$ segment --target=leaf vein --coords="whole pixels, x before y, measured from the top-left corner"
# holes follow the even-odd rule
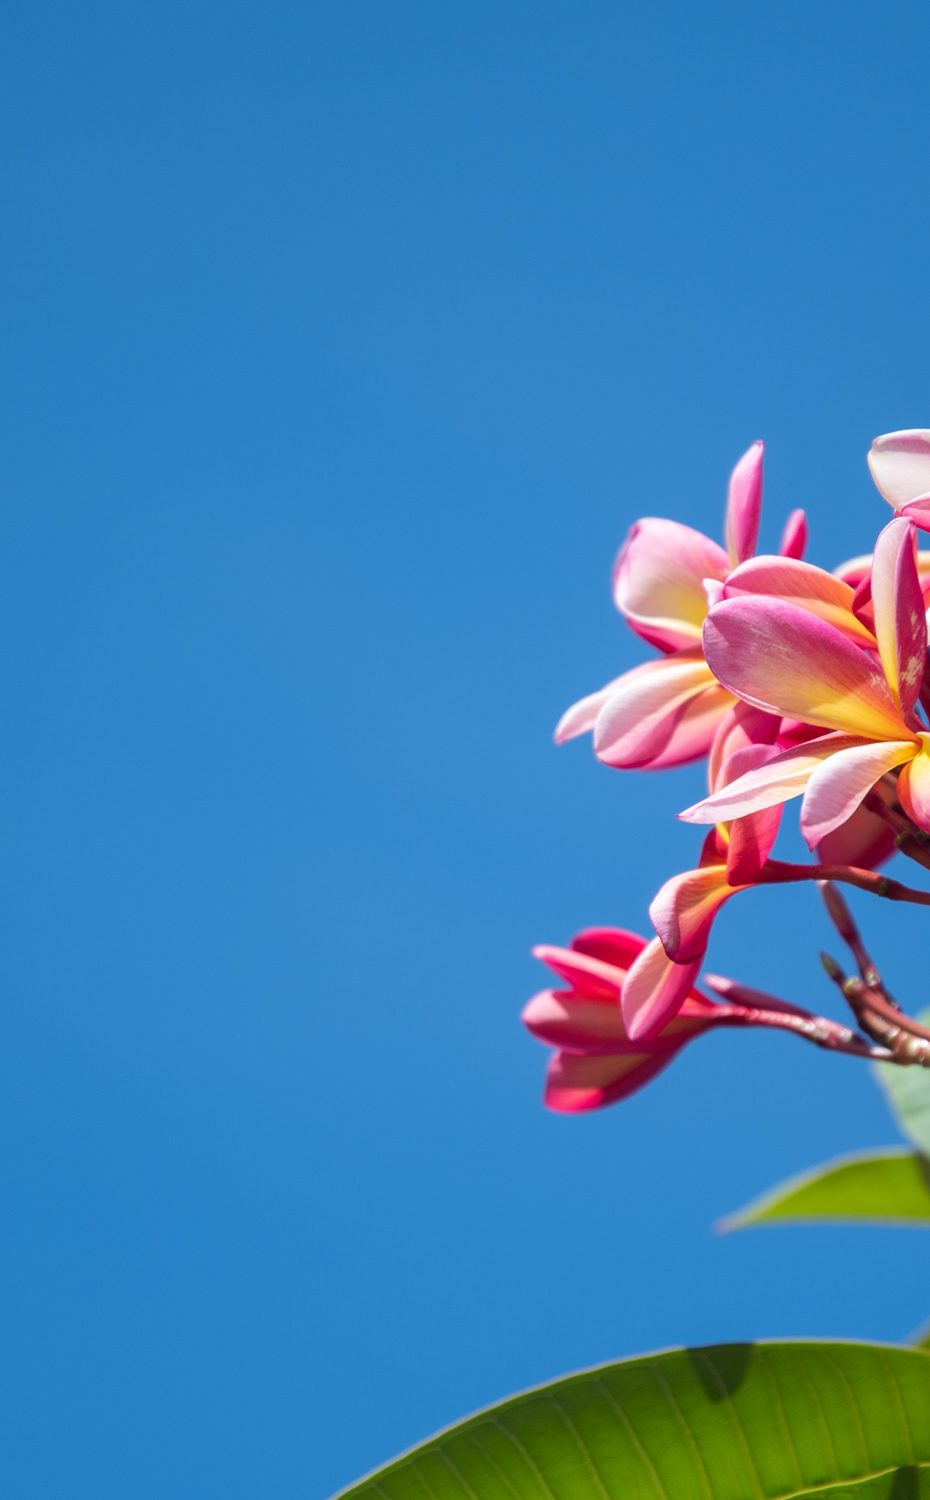
[[[635,1429],[631,1420],[613,1395],[603,1378],[598,1378],[594,1383],[603,1394],[611,1408],[620,1420],[631,1439],[640,1458],[651,1478],[655,1489],[662,1500],[671,1500],[652,1459]]]
[[[502,1422],[497,1418],[491,1417],[488,1422],[505,1437],[519,1453],[530,1471],[537,1478],[549,1500],[558,1500],[542,1471],[520,1439]]]
[[[573,1439],[582,1457],[604,1500],[612,1500],[606,1487],[592,1455],[571,1418],[557,1397],[550,1395],[549,1402],[556,1410]]]
[[[759,1500],[766,1500],[765,1491],[750,1443],[738,1411],[727,1390],[720,1373],[709,1354],[701,1351],[692,1351],[692,1358],[708,1369],[721,1393],[725,1407],[729,1412],[740,1438],[741,1445],[748,1463],[748,1467],[754,1478]]]

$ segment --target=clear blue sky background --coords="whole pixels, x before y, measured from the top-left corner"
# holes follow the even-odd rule
[[[700,792],[700,772],[627,777],[598,767],[585,744],[554,750],[550,731],[563,706],[643,655],[612,610],[607,582],[614,549],[637,514],[662,512],[717,531],[729,466],[757,435],[769,442],[765,541],[794,504],[810,507],[815,557],[829,565],[867,546],[886,514],[863,463],[876,432],[930,422],[926,61],[930,24],[924,4],[318,4],[7,3],[0,24],[2,155],[2,912],[2,1491],[17,1498],[320,1497],[466,1410],[572,1367],[676,1342],[810,1333],[902,1337],[930,1311],[925,1239],[918,1233],[775,1230],[717,1239],[711,1222],[781,1177],[846,1148],[893,1142],[896,1133],[868,1071],[779,1038],[721,1037],[700,1045],[626,1107],[585,1119],[546,1117],[538,1100],[545,1052],[520,1030],[518,1008],[542,979],[527,950],[596,921],[638,926],[659,880],[691,862],[697,837],[671,816]],[[828,930],[809,892],[735,902],[718,926],[713,966],[821,1006],[834,1006],[815,959]],[[869,934],[899,991],[923,1004],[920,916],[870,911]],[[875,1296],[874,1257],[891,1259],[894,1292]]]

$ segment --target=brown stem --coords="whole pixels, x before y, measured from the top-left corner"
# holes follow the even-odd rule
[[[911,1060],[898,1055],[898,1046],[902,1033],[900,1027],[887,1021],[869,1006],[869,994],[862,981],[850,978],[831,955],[821,952],[821,960],[828,977],[836,984],[863,1031],[871,1038],[887,1048],[890,1054],[889,1060],[901,1063]]]
[[[734,1025],[762,1025],[789,1031],[820,1046],[858,1056],[883,1059],[889,1056],[886,1049],[873,1047],[848,1027],[728,977],[705,973],[703,982],[738,1012],[727,1021]]]
[[[805,880],[830,881],[846,883],[885,899],[926,906],[930,905],[930,892],[921,891],[873,871],[849,865],[806,865],[769,860],[757,876],[758,883],[785,883]]]
[[[829,955],[821,955],[827,973],[840,989],[862,1028],[869,1036],[889,1048],[897,1062],[930,1067],[930,1030],[903,1012],[886,989],[847,904],[839,891],[827,882],[822,882],[821,890],[828,913],[838,933],[854,957],[860,974],[860,979],[849,978]]]
[[[885,1047],[875,1048],[847,1028],[838,1026],[822,1017],[812,1015],[806,1020],[786,1012],[777,1011],[773,1012],[759,1011],[751,1023],[787,1031],[824,1049],[873,1060],[891,1060],[892,1053]]]
[[[819,887],[829,915],[838,933],[853,955],[863,982],[871,989],[883,989],[883,984],[877,967],[868,951],[848,904],[838,889],[825,880]],[[887,998],[892,999],[885,991]]]

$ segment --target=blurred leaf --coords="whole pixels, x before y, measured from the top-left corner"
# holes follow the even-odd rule
[[[911,1345],[916,1348],[930,1352],[930,1322],[926,1322],[906,1341]]]
[[[905,1067],[878,1063],[873,1070],[885,1094],[900,1129],[926,1156],[930,1157],[930,1071],[917,1066]],[[930,1010],[916,1017],[922,1024],[930,1027]]]
[[[794,1177],[722,1221],[718,1227],[724,1232],[773,1222],[825,1220],[893,1223],[930,1226],[930,1162],[922,1154],[900,1149],[881,1150],[842,1157]]]
[[[877,1345],[814,1342],[746,1344],[673,1351],[598,1367],[519,1395],[455,1425],[343,1492],[342,1500],[580,1500],[804,1500],[808,1496],[821,1500],[926,1500],[930,1495],[930,1357],[917,1351]]]

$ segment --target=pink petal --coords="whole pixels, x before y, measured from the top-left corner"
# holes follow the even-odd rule
[[[904,768],[897,782],[898,796],[902,806],[909,817],[923,832],[930,832],[930,755],[927,748],[930,738],[926,733],[920,736],[922,749]]]
[[[618,1054],[631,1048],[617,999],[594,998],[567,991],[544,990],[532,997],[523,1010],[521,1019],[531,1033],[545,1043],[570,1051],[598,1054]]]
[[[754,708],[740,700],[735,700],[720,722],[710,752],[708,768],[708,782],[712,791],[734,779],[727,767],[733,755],[751,745],[770,745],[776,742],[782,721],[778,717]]]
[[[657,937],[646,946],[631,968],[622,989],[620,1007],[631,1042],[656,1037],[666,1023],[679,1012],[693,985],[700,967],[699,962],[674,963],[666,954]]]
[[[912,522],[915,526],[924,531],[930,531],[930,493],[915,498],[899,508],[898,515]]]
[[[598,715],[617,685],[624,680],[622,676],[613,680],[603,688],[579,700],[564,713],[559,721],[554,734],[555,744],[563,744],[593,729]]]
[[[646,939],[639,934],[623,929],[600,927],[585,928],[574,936],[570,945],[572,950],[599,960],[625,972],[646,945]]]
[[[724,581],[714,578],[708,578],[704,580],[704,587],[707,606],[708,610],[721,600],[724,596]]]
[[[677,708],[667,724],[667,740],[641,768],[653,771],[669,769],[701,759],[709,753],[720,721],[733,701],[732,695],[713,681],[705,690]]]
[[[869,467],[874,481],[880,492],[896,509],[907,502],[930,491],[930,430],[912,429],[885,434],[875,439],[868,456]]]
[[[834,575],[845,582],[855,591],[863,581],[870,576],[872,561],[871,555],[863,554],[848,560],[833,570]]]
[[[816,852],[819,861],[824,864],[847,864],[868,869],[875,869],[895,852],[895,832],[880,816],[860,806],[848,820],[818,844]]]
[[[751,556],[756,548],[761,513],[764,445],[761,441],[753,443],[734,468],[730,479],[725,522],[726,541],[730,562],[733,566]]]
[[[829,834],[846,822],[878,780],[890,770],[913,755],[914,740],[862,744],[839,751],[820,764],[810,777],[801,812],[801,830],[809,846],[813,848]]]
[[[559,1052],[550,1060],[545,1084],[544,1103],[552,1110],[567,1113],[583,1112],[606,1106],[629,1096],[655,1077],[671,1060],[675,1053],[672,1049],[656,1054],[647,1052],[605,1057]]]
[[[749,884],[756,878],[769,856],[776,840],[782,815],[782,806],[776,805],[735,820],[729,826],[729,841],[726,863],[726,875],[730,885]],[[749,745],[730,756],[726,769],[729,777],[734,780],[773,759],[777,752],[771,745]]]
[[[733,885],[745,885],[753,882],[770,856],[778,835],[783,810],[780,804],[744,817],[734,820],[730,828],[730,840],[726,868],[728,882]]]
[[[855,590],[870,580],[872,561],[871,555],[861,555],[849,560],[834,570],[835,574],[849,584]],[[917,570],[925,606],[930,604],[930,552],[924,550],[917,553]],[[898,513],[906,519],[906,511]]]
[[[704,649],[709,666],[723,685],[746,701],[765,710],[822,727],[873,739],[900,738],[908,733],[893,702],[882,672],[868,655],[827,622],[790,603],[778,599],[749,596],[725,600],[710,613],[704,629]]]
[[[747,773],[678,815],[682,821],[701,824],[725,822],[759,812],[803,794],[814,771],[825,760],[844,750],[871,742],[853,736],[827,735],[780,752],[775,758]]]
[[[710,743],[714,726],[706,721],[722,703],[718,689],[699,650],[669,656],[637,667],[615,682],[596,720],[594,731],[594,751],[602,762],[618,768],[643,767],[657,760],[670,764],[670,747],[673,739],[683,743],[682,759],[692,758]],[[709,689],[711,702],[691,704]],[[691,719],[695,713],[698,720],[696,737]]]
[[[647,946],[647,940],[640,935],[624,929],[594,927],[581,930],[571,941],[571,950],[593,958],[624,972],[629,969],[634,961]],[[695,988],[685,999],[680,1016],[693,1019],[716,1013],[717,1007]],[[673,1023],[676,1030],[686,1024],[682,1019]]]
[[[729,566],[726,552],[704,535],[675,521],[648,517],[634,524],[615,562],[613,583],[615,603],[633,629],[646,640],[668,652],[700,645],[701,626],[706,613],[705,578],[724,578]]]
[[[724,595],[727,599],[748,596],[765,596],[789,602],[827,621],[855,641],[870,647],[874,645],[873,635],[853,614],[854,591],[849,585],[833,574],[804,561],[785,557],[763,556],[751,559],[733,571],[724,587]]]
[[[534,956],[577,990],[591,996],[604,997],[616,1003],[629,964],[625,965],[622,969],[602,960],[575,950],[549,945],[535,945],[532,951]],[[644,945],[644,940],[640,938],[640,946]]]
[[[903,715],[909,715],[918,699],[927,658],[927,629],[924,605],[916,564],[916,534],[908,521],[897,519],[888,524],[880,534],[876,543],[871,574],[871,586],[876,635],[880,657],[891,691]]]
[[[721,906],[738,891],[746,887],[729,885],[725,866],[707,866],[675,876],[664,884],[651,903],[649,912],[666,954],[679,965],[688,965],[699,961],[706,951],[712,924]],[[621,1001],[630,1034],[634,1035],[626,1009],[626,997],[636,965],[624,985]],[[642,965],[649,950],[646,949],[638,962]]]
[[[806,548],[808,533],[807,522],[805,512],[801,509],[795,509],[789,516],[783,532],[779,549],[780,554],[785,557],[801,559]]]

